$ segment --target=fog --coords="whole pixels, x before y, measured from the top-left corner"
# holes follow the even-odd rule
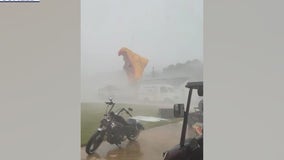
[[[81,44],[82,48],[81,53],[81,102],[89,102],[102,101],[109,96],[114,96],[116,100],[120,102],[130,101],[139,101],[136,94],[140,93],[139,88],[142,85],[173,85],[175,90],[180,90],[183,95],[185,82],[189,80],[193,81],[198,80],[202,80],[203,62],[203,7],[203,3],[199,0],[154,0],[139,1],[137,0],[109,0],[101,1],[85,0],[81,2],[81,36]],[[126,47],[149,60],[148,64],[145,69],[143,78],[139,82],[136,87],[130,86],[126,74],[123,70],[124,59],[118,56],[118,52],[122,47]],[[179,68],[180,64],[186,64],[189,60],[191,63],[185,67]],[[185,72],[185,68],[189,68],[190,72]],[[106,93],[105,90],[112,90],[111,93]],[[191,65],[197,61],[198,65]],[[176,69],[171,69],[175,65]],[[152,75],[154,70],[155,76]]]

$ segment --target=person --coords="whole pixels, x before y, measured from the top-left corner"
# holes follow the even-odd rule
[[[198,105],[198,107],[199,111],[203,113],[203,99],[201,100],[200,101]]]
[[[196,123],[191,127],[194,129],[198,136],[199,136],[203,135],[203,124],[198,122]]]
[[[203,135],[203,99],[201,100],[200,101],[198,105],[199,115],[198,120],[199,118],[198,122],[197,122],[192,126],[195,130],[195,131],[199,136]]]
[[[201,136],[203,133],[203,99],[199,101],[198,105],[199,106],[194,109],[198,109],[195,112],[189,113],[188,118],[188,136],[191,137]]]

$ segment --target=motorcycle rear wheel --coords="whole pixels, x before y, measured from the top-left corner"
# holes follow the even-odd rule
[[[140,133],[140,129],[136,129],[138,130],[133,134],[131,134],[127,136],[128,140],[133,141],[135,141],[138,137]]]
[[[97,131],[97,132],[93,134],[93,135],[89,140],[86,146],[86,153],[90,155],[94,153],[97,148],[99,147],[103,140],[103,136],[102,133]]]

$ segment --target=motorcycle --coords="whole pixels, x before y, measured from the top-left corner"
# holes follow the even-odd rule
[[[144,129],[143,125],[135,120],[136,119],[131,119],[132,115],[129,113],[134,110],[131,108],[126,109],[124,108],[121,109],[116,113],[112,111],[115,105],[111,97],[108,102],[104,102],[106,103],[106,113],[105,113],[103,118],[100,122],[100,126],[97,130],[90,138],[86,146],[86,153],[90,155],[93,154],[103,141],[106,140],[108,143],[117,145],[119,147],[121,143],[127,139],[130,141],[134,141],[138,138],[140,131]],[[130,118],[126,120],[120,115],[124,112],[130,116]]]

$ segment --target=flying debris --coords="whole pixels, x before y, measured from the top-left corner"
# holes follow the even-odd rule
[[[136,82],[140,80],[143,74],[144,70],[148,63],[148,59],[141,56],[135,53],[129,49],[124,47],[119,50],[118,55],[121,56],[122,54],[125,63],[123,67],[125,71],[127,74],[128,78],[130,82]]]
[[[134,116],[136,117],[131,117],[131,119],[134,119],[142,121],[153,122],[166,121],[170,121],[167,119],[157,117],[145,116]]]

